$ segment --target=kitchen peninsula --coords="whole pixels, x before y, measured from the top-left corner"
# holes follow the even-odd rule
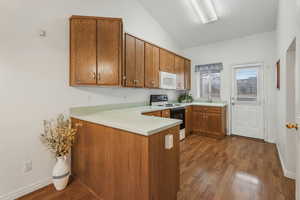
[[[107,200],[116,200],[139,199],[147,200],[156,199],[174,200],[179,189],[179,128],[180,120],[168,119],[161,119],[156,117],[139,115],[140,108],[131,108],[99,112],[82,116],[73,114],[72,122],[80,125],[77,140],[72,151],[72,174],[96,194],[99,198]],[[165,136],[172,137],[173,141],[171,147],[165,148]]]
[[[72,152],[72,173],[75,178],[80,180],[84,184],[100,198],[107,200],[118,200],[137,199],[150,200],[154,199],[175,200],[179,189],[179,126],[182,122],[181,120],[152,116],[148,116],[147,113],[160,112],[167,109],[159,106],[148,106],[123,104],[125,105],[98,106],[92,107],[71,108],[72,124],[79,124],[77,139]],[[203,106],[224,107],[226,104],[220,104],[192,103],[190,104],[181,104],[180,107]]]

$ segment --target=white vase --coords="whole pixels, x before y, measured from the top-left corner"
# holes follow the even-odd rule
[[[62,190],[67,186],[70,174],[70,170],[68,165],[67,162],[66,157],[57,157],[57,161],[53,169],[52,177],[54,186],[55,186],[56,190],[60,191],[61,190]]]

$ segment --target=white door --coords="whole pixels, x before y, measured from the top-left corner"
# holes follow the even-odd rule
[[[262,64],[249,64],[245,65],[233,66],[232,72],[232,78],[233,82],[232,86],[231,109],[231,134],[260,139],[264,139],[264,129],[263,106],[262,95],[263,91],[262,86],[263,86],[262,81]]]

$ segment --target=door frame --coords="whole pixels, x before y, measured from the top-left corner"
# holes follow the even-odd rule
[[[229,113],[230,116],[229,117],[230,121],[229,126],[230,126],[228,135],[233,135],[232,132],[232,125],[233,121],[232,118],[233,114],[232,105],[232,99],[234,91],[235,83],[234,79],[235,73],[235,69],[238,68],[257,67],[259,67],[260,71],[259,70],[260,76],[260,86],[261,84],[260,93],[261,93],[259,99],[260,102],[262,107],[262,114],[263,122],[262,126],[263,134],[263,140],[266,141],[268,137],[267,138],[266,128],[265,109],[265,97],[264,92],[265,88],[264,71],[264,62],[252,62],[254,63],[235,64],[231,66],[231,86],[230,90],[229,103],[228,102],[230,112]]]

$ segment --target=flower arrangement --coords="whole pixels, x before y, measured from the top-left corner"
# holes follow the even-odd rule
[[[77,132],[77,128],[72,128],[71,122],[70,119],[65,119],[64,115],[60,114],[57,118],[56,120],[44,120],[44,133],[41,134],[41,140],[56,157],[60,157],[65,156],[70,152],[71,148],[74,143],[75,139],[75,136]]]

